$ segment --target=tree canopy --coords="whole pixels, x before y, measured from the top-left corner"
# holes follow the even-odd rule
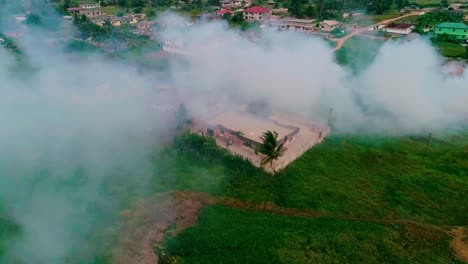
[[[271,167],[274,160],[278,160],[278,158],[282,156],[287,149],[284,146],[284,141],[283,143],[279,143],[278,138],[278,133],[275,131],[266,131],[260,138],[263,142],[261,146],[260,145],[256,151],[265,155],[266,156],[262,159],[261,164],[263,166],[268,163],[270,163],[270,167]]]

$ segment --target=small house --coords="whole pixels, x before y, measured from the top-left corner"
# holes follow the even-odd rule
[[[341,26],[340,22],[339,22],[335,20],[325,20],[321,22],[320,23],[320,30],[323,32],[330,32],[334,30],[335,28],[339,28]]]

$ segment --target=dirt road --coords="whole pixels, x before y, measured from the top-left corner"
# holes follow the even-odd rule
[[[388,24],[397,20],[408,17],[420,15],[423,11],[415,11],[417,12],[412,12],[409,14],[381,21],[375,24],[355,29],[353,32],[341,38],[336,39],[332,38],[329,40],[336,42],[337,44],[333,51],[336,51],[340,49],[346,41],[353,37],[353,36],[361,34],[367,31],[368,29],[369,28],[381,25]]]

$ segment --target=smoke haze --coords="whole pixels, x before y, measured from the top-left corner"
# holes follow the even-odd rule
[[[335,111],[333,126],[337,131],[356,133],[381,132],[402,134],[461,127],[467,124],[468,104],[462,104],[468,97],[468,81],[467,74],[454,78],[447,78],[442,71],[442,60],[427,40],[421,38],[411,41],[389,41],[384,44],[374,61],[368,68],[356,75],[336,63],[333,55],[326,43],[318,38],[289,32],[262,31],[260,39],[257,43],[238,37],[239,32],[226,29],[228,25],[221,23],[205,23],[196,25],[182,32],[169,29],[163,34],[165,39],[180,40],[184,43],[184,49],[193,54],[189,58],[191,67],[181,69],[177,66],[173,68],[174,81],[180,89],[202,93],[230,101],[234,98],[240,98],[243,102],[260,99],[268,100],[275,108],[303,114],[317,121],[326,122],[330,107]]]
[[[96,221],[96,211],[117,208],[120,201],[109,200],[113,191],[104,189],[107,183],[116,181],[115,188],[128,188],[129,192],[146,193],[152,172],[151,150],[165,140],[175,125],[172,117],[155,109],[169,103],[153,88],[159,83],[155,74],[141,74],[132,66],[108,60],[95,54],[86,59],[73,59],[63,52],[44,43],[42,30],[29,27],[27,35],[20,44],[35,71],[29,79],[20,78],[10,70],[16,59],[0,45],[0,198],[5,204],[13,218],[21,226],[21,236],[12,242],[3,261],[30,263],[62,263],[69,255],[79,252],[89,262],[94,253],[84,246]],[[389,42],[384,45],[373,63],[358,75],[337,64],[333,53],[323,40],[293,33],[281,33],[265,30],[256,43],[239,36],[239,32],[228,29],[226,24],[218,22],[207,22],[184,28],[168,27],[162,34],[163,39],[183,40],[186,50],[193,53],[183,64],[175,60],[164,74],[168,77],[170,86],[182,97],[192,99],[186,104],[194,115],[208,113],[213,102],[228,104],[267,100],[275,110],[299,113],[319,122],[326,122],[330,106],[334,111],[333,125],[337,132],[356,133],[369,133],[380,132],[401,134],[460,128],[466,125],[468,113],[468,77],[466,73],[458,78],[446,78],[441,71],[441,59],[427,41],[421,39],[408,42]],[[161,20],[183,21],[183,18],[168,15]]]

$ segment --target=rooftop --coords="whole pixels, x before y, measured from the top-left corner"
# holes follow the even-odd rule
[[[329,26],[336,26],[340,24],[341,23],[335,20],[325,20],[321,23],[328,25]]]
[[[251,13],[267,13],[271,11],[269,8],[258,6],[253,6],[255,7],[251,7],[244,10],[244,12]]]
[[[234,131],[241,132],[243,137],[260,143],[260,138],[262,134],[269,130],[276,131],[278,134],[278,138],[281,139],[295,131],[294,129],[285,127],[273,122],[273,121],[267,119],[263,119],[247,113],[229,112],[225,112],[216,116],[207,122],[212,125],[220,125],[226,128]]]
[[[386,28],[397,29],[407,29],[412,27],[412,25],[410,24],[400,24],[396,25],[390,25]]]
[[[459,29],[468,29],[468,26],[466,24],[460,23],[449,22],[445,22],[436,25],[437,28],[442,28]]]
[[[222,16],[226,14],[232,14],[233,12],[232,10],[228,9],[222,9],[217,11],[216,10],[216,14]]]

